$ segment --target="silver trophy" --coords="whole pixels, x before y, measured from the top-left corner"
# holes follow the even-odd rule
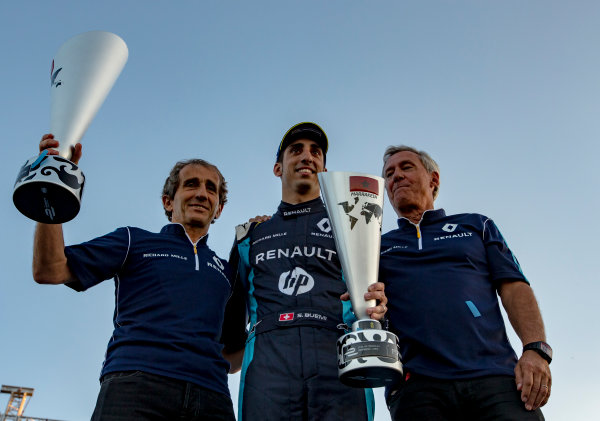
[[[382,329],[380,322],[369,318],[365,309],[376,305],[375,300],[365,301],[363,297],[371,283],[377,282],[379,265],[384,181],[381,177],[351,172],[322,172],[318,174],[322,194],[332,227],[338,254],[354,312],[358,320],[352,324],[352,331],[339,338],[337,342],[339,378],[344,384],[354,387],[379,387],[391,384],[401,378],[403,373],[397,335]]]
[[[19,171],[14,187],[13,201],[18,210],[26,216],[39,222],[57,224],[69,221],[79,212],[85,177],[79,168],[71,160],[71,147],[79,142],[120,74],[128,58],[128,50],[124,41],[115,34],[101,31],[94,31],[80,34],[66,41],[60,48],[54,58],[50,72],[51,96],[50,131],[60,143],[59,155],[49,155],[45,152],[26,161]]]

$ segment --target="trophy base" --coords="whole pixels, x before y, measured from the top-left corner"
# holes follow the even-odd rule
[[[30,158],[20,170],[13,190],[13,201],[17,209],[25,216],[38,222],[49,224],[59,224],[70,221],[79,213],[85,177],[79,168],[71,162],[59,156],[42,155]]]
[[[361,328],[361,326],[372,325],[374,321],[364,320],[353,323],[353,331],[342,336],[337,340],[338,358],[338,374],[341,382],[348,386],[361,388],[372,387],[380,387],[393,384],[402,379],[403,373],[400,353],[398,349],[398,339],[396,335],[390,332],[376,328]],[[379,322],[374,325],[379,328]]]
[[[341,382],[348,386],[358,388],[373,388],[390,386],[402,380],[403,376],[402,365],[398,361],[399,367],[360,367],[353,370],[342,373],[339,376]]]

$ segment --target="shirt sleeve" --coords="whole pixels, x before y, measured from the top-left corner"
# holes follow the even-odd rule
[[[125,262],[130,246],[130,232],[128,228],[119,228],[113,232],[81,244],[65,247],[65,253],[69,268],[78,280],[66,285],[78,291],[84,291],[93,286],[107,279],[113,278],[119,271]]]
[[[244,348],[247,337],[246,327],[247,323],[246,292],[240,271],[238,269],[241,261],[238,249],[238,242],[235,241],[229,256],[229,265],[233,273],[232,277],[233,281],[232,293],[226,305],[223,325],[220,342],[224,345],[225,352],[234,352]]]
[[[491,275],[492,281],[496,284],[503,280],[523,281],[529,284],[529,282],[523,273],[517,259],[509,248],[501,233],[495,224],[491,219],[487,219],[484,224],[483,239],[485,246],[489,269]]]

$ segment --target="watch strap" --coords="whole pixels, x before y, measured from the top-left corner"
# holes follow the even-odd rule
[[[536,351],[543,358],[550,364],[552,360],[553,354],[552,348],[545,342],[541,341],[532,342],[527,344],[523,347],[523,352],[530,350]]]

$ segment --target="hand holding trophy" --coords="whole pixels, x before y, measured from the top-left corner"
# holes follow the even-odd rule
[[[13,191],[13,201],[18,210],[26,216],[39,222],[51,224],[60,224],[73,219],[79,212],[85,177],[76,164],[70,161],[73,148],[81,139],[121,72],[128,58],[128,49],[123,40],[115,34],[99,31],[92,31],[75,36],[62,45],[53,60],[50,74],[51,80],[51,108],[50,131],[60,143],[57,156],[50,154],[45,150],[38,156],[30,158],[20,169]]]
[[[358,319],[352,326],[352,331],[339,338],[337,342],[339,378],[344,384],[355,387],[378,387],[391,384],[402,376],[402,367],[396,334],[381,329],[381,324],[367,315],[367,308],[375,305],[375,300],[365,301],[362,298],[369,285],[377,281],[380,249],[384,180],[380,177],[364,174],[345,172],[322,172],[318,175],[324,202],[328,212],[344,276],[350,295],[353,310]]]

